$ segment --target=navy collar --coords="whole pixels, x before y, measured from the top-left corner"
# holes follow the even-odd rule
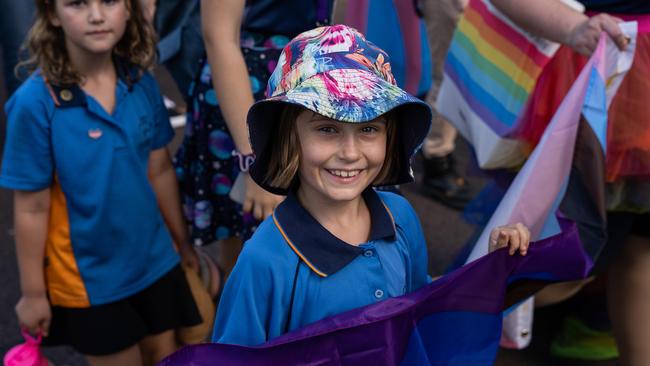
[[[78,84],[55,84],[45,80],[51,91],[51,95],[56,105],[63,108],[70,107],[78,107],[87,105],[86,95]],[[124,82],[128,89],[128,91],[131,91],[133,86],[138,80],[139,76],[139,69],[133,65],[128,63],[124,60],[117,58],[114,61],[118,80]]]
[[[351,245],[339,239],[322,226],[298,201],[295,191],[291,191],[287,197],[275,210],[273,214],[273,220],[289,245],[296,253],[314,272],[323,277],[333,274],[351,262],[365,250],[361,247]],[[395,224],[391,213],[381,200],[378,194],[370,186],[362,194],[371,216],[371,224],[370,241],[395,237]]]

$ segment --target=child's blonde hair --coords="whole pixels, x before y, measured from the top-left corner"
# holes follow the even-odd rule
[[[55,11],[55,0],[36,0],[36,19],[27,36],[23,48],[29,50],[29,57],[19,63],[16,67],[16,76],[22,68],[30,73],[39,68],[45,78],[55,84],[75,84],[83,81],[83,76],[74,69],[69,59],[65,43],[65,35],[63,29],[52,24],[51,20]],[[114,55],[137,67],[141,74],[152,67],[155,59],[155,35],[152,25],[146,21],[138,0],[123,0],[129,12],[130,16],[127,22],[125,33],[113,50]]]
[[[290,187],[298,172],[300,161],[300,142],[298,136],[296,124],[297,117],[305,109],[296,105],[287,105],[281,114],[279,123],[272,136],[268,169],[265,179],[270,186],[287,190]],[[381,185],[395,180],[399,170],[399,140],[397,135],[396,120],[393,112],[387,112],[386,117],[386,153],[384,163],[372,185]]]

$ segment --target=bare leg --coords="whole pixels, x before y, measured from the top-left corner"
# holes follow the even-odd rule
[[[608,286],[608,299],[610,316],[612,323],[614,335],[616,339],[620,354],[620,365],[650,365],[650,239],[637,236],[630,236],[621,256],[610,268]]]
[[[178,346],[175,336],[175,330],[169,330],[162,333],[148,336],[143,339],[139,344],[142,355],[142,365],[148,366],[157,364],[159,362],[164,358],[177,350]]]
[[[434,115],[430,132],[423,144],[422,151],[426,158],[447,156],[455,149],[456,130],[450,123],[435,111],[435,104],[440,86],[443,78],[443,69],[445,60],[456,25],[468,1],[464,0],[444,0],[442,1],[430,1],[422,2],[422,10],[427,31],[433,66],[432,72],[433,80],[431,88],[426,97],[426,102],[434,109]]]
[[[583,280],[563,282],[547,286],[536,294],[535,295],[535,307],[541,307],[556,304],[570,298],[580,291],[583,287],[594,279],[594,277],[590,277]]]
[[[130,366],[142,366],[142,360],[139,347],[135,344],[134,346],[119,352],[110,355],[102,356],[91,356],[87,355],[85,356],[88,362],[91,366],[111,366],[115,365]]]

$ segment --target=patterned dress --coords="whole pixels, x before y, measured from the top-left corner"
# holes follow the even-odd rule
[[[239,172],[239,165],[233,155],[235,145],[220,109],[212,83],[210,66],[205,59],[201,64],[201,71],[194,83],[190,87],[188,109],[188,122],[185,129],[184,141],[175,158],[176,171],[180,186],[184,212],[186,219],[191,226],[192,237],[195,245],[203,245],[218,240],[235,236],[244,240],[248,239],[259,223],[250,213],[243,213],[241,204],[232,200],[229,194]],[[241,45],[250,78],[250,85],[256,101],[263,98],[267,80],[275,67],[282,48],[289,41],[288,37],[277,35],[266,37],[256,34],[245,32],[242,36]]]

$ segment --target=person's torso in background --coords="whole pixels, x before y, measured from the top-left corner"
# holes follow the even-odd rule
[[[246,2],[246,8],[242,25],[243,31],[268,35],[278,34],[285,35],[292,38],[298,34],[316,27],[329,24],[331,15],[333,0],[252,0]]]
[[[624,14],[645,14],[650,13],[650,1],[646,0],[578,0],[585,6],[588,11],[615,13]]]

